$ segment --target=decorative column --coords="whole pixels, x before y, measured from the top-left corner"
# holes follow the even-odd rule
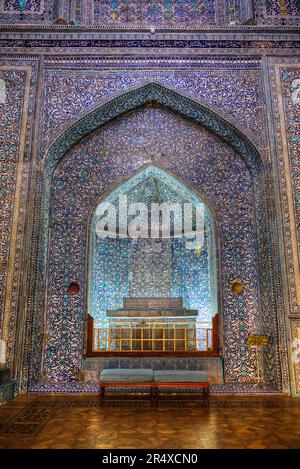
[[[56,0],[53,4],[53,19],[54,23],[59,24],[65,24],[69,23],[70,19],[70,0]]]
[[[240,13],[240,23],[246,25],[250,25],[255,23],[255,15],[254,4],[253,0],[240,0],[239,15]]]
[[[94,23],[94,0],[85,0],[82,2],[79,3],[83,3],[84,7],[82,21],[86,25],[93,25]]]

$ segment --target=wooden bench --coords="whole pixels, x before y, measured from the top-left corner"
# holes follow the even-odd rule
[[[207,373],[202,371],[174,370],[162,370],[154,371],[151,369],[105,369],[100,374],[100,400],[102,401],[105,396],[105,390],[107,387],[126,388],[149,388],[151,400],[158,399],[160,389],[166,388],[181,389],[202,388],[204,397],[207,399],[209,398],[209,385]]]
[[[101,371],[100,376],[100,400],[103,400],[105,396],[105,390],[107,387],[126,388],[132,387],[133,388],[149,388],[150,396],[153,401],[155,394],[155,387],[153,371],[152,369],[106,369]]]
[[[157,400],[159,394],[159,390],[164,388],[183,389],[187,390],[193,388],[199,389],[200,387],[203,391],[203,395],[207,400],[209,397],[209,389],[208,374],[202,371],[176,370],[159,370],[154,372],[155,392],[155,396]]]

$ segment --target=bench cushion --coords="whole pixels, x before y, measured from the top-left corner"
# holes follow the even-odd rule
[[[200,382],[198,383],[208,382],[208,375],[206,372],[200,371],[176,370],[160,370],[158,371],[154,371],[154,381],[157,382]]]
[[[153,381],[153,369],[103,369],[100,374],[100,382],[149,382]]]

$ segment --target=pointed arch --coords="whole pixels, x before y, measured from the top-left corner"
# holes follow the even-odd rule
[[[183,196],[183,194],[188,192],[191,199],[190,201],[194,203],[202,202],[206,205],[214,219],[216,218],[216,209],[211,200],[197,188],[193,187],[188,181],[184,181],[173,173],[171,170],[160,166],[157,162],[153,163],[151,162],[138,169],[132,174],[130,176],[126,176],[123,180],[117,182],[117,184],[107,193],[101,196],[93,208],[89,216],[90,220],[94,217],[96,208],[104,199],[109,202],[115,199],[123,192],[126,186],[127,191],[131,189],[145,179],[147,174],[148,174],[147,178],[151,176],[156,178],[163,182],[170,181],[176,182],[176,190]]]
[[[86,293],[85,300],[87,316],[93,317],[95,321],[109,327],[107,311],[111,313],[121,308],[123,298],[130,297],[181,297],[185,308],[196,311],[195,320],[209,328],[213,317],[221,312],[219,279],[216,272],[220,271],[218,238],[215,214],[212,206],[205,195],[185,184],[182,179],[154,164],[150,164],[142,167],[129,177],[125,177],[114,187],[100,196],[91,211],[87,228],[88,256],[86,263]],[[172,194],[172,202],[180,206],[181,217],[186,203],[195,207],[200,203],[203,208],[203,215],[205,222],[205,236],[197,247],[187,246],[190,231],[179,236],[168,234],[159,240],[163,243],[168,243],[158,255],[150,250],[148,254],[148,261],[145,262],[145,247],[157,242],[157,238],[150,235],[147,228],[147,236],[142,236],[138,241],[129,234],[118,236],[116,230],[118,225],[119,215],[118,209],[121,196],[132,194],[134,190],[134,199],[130,202],[139,201],[147,207],[147,213],[151,214],[153,201],[158,208],[169,200],[167,194]],[[96,226],[107,207],[113,208],[112,216],[113,222],[111,235],[107,236],[107,231],[98,231]],[[144,198],[142,186],[150,182],[154,199]],[[150,229],[152,215],[147,216],[147,225]],[[107,352],[113,351],[107,343]],[[107,256],[108,252],[110,268],[107,270],[108,261]],[[180,270],[180,283],[176,274]],[[195,348],[194,352],[203,351],[199,348]],[[92,351],[100,354],[102,349]],[[131,277],[127,274],[131,267]],[[188,273],[193,269],[193,277]],[[149,286],[149,274],[152,279]],[[161,268],[165,260],[165,268]]]
[[[152,82],[118,95],[80,118],[61,133],[50,147],[46,155],[45,162],[46,175],[50,177],[56,166],[68,149],[100,127],[124,114],[147,104],[155,103],[167,108],[184,116],[212,132],[236,150],[245,161],[253,176],[256,176],[262,164],[261,156],[255,146],[241,130],[205,105],[190,98],[176,91],[159,84]]]

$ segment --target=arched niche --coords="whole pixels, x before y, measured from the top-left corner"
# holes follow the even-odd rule
[[[172,336],[172,328],[194,328],[195,340],[185,344],[169,341],[167,345],[172,350],[185,347],[195,351],[204,351],[212,348],[212,320],[218,313],[217,246],[212,212],[199,195],[169,173],[154,165],[149,165],[125,181],[99,201],[91,217],[88,268],[88,313],[94,320],[95,345],[100,351],[111,346],[104,337],[112,324],[123,325],[130,332],[133,327],[146,327],[151,336],[153,330],[161,325]],[[133,298],[138,298],[141,303],[156,302],[153,312],[147,307],[136,315],[142,315],[131,320],[133,312],[130,308],[121,309]],[[158,340],[147,343],[150,350],[164,345]],[[102,333],[102,343],[97,345],[97,326]],[[129,344],[124,339],[123,349],[128,349]],[[175,301],[177,307],[170,310],[170,304]],[[164,309],[159,311],[160,303],[165,304]],[[196,329],[199,333],[196,341]]]
[[[37,202],[40,224],[40,235],[37,260],[40,264],[41,280],[40,287],[36,294],[40,293],[39,305],[43,304],[43,292],[52,268],[49,262],[52,253],[48,251],[49,228],[54,233],[52,201],[49,209],[51,180],[72,151],[89,141],[93,134],[111,123],[115,123],[132,112],[136,113],[146,105],[157,106],[161,109],[186,119],[186,125],[194,125],[201,129],[205,129],[227,148],[231,148],[233,153],[230,165],[234,167],[242,162],[243,170],[248,171],[247,182],[253,193],[250,197],[253,201],[250,211],[256,212],[252,219],[254,235],[249,238],[248,248],[257,251],[252,263],[256,272],[255,278],[251,273],[251,286],[248,284],[241,295],[234,295],[231,289],[232,282],[245,279],[237,277],[235,270],[244,264],[242,256],[234,256],[228,252],[222,254],[225,261],[232,264],[226,268],[222,267],[223,282],[221,286],[222,294],[222,302],[226,301],[226,312],[227,316],[224,335],[225,378],[230,382],[240,380],[246,382],[253,379],[253,352],[246,347],[246,338],[250,331],[249,327],[258,331],[267,326],[274,336],[274,340],[268,352],[272,366],[267,369],[267,381],[278,384],[278,372],[276,326],[276,315],[272,301],[272,273],[268,267],[271,263],[267,259],[271,252],[268,243],[269,228],[263,166],[258,150],[241,131],[205,106],[170,89],[152,83],[119,95],[81,118],[63,132],[50,147],[46,155],[43,180],[43,200],[39,197]],[[72,343],[73,349],[68,351],[61,347],[57,334],[51,325],[51,313],[46,312],[46,341],[44,345],[45,355],[42,366],[49,380],[54,379],[60,381],[77,379],[83,351],[85,311],[83,293],[86,288],[81,288],[79,294],[67,299],[56,297],[66,310],[62,318],[57,312],[60,324],[68,320],[71,307],[74,314],[78,335]],[[192,179],[195,190],[198,188],[197,169],[193,162],[192,175],[182,167],[177,175],[185,183]],[[239,200],[236,196],[232,203],[241,206],[240,219],[247,216],[247,199]],[[248,242],[243,230],[238,233],[234,242],[238,247]],[[71,281],[76,281],[81,285],[86,285],[86,275],[81,278],[65,278],[66,290]],[[38,379],[41,364],[37,359],[32,369],[33,381]],[[231,230],[230,217],[223,220],[224,228]],[[107,193],[123,179],[120,173]],[[247,260],[245,274],[246,278],[252,268]],[[259,298],[259,281],[264,295],[263,302]],[[241,345],[233,352],[233,346],[236,342]],[[256,314],[250,313],[255,303]],[[233,320],[235,324],[235,331],[231,333]],[[48,298],[52,287],[47,286]],[[250,301],[251,307],[247,309],[246,301]],[[57,373],[57,366],[61,366],[61,372]],[[248,321],[248,326],[244,328],[243,323]],[[253,288],[257,293],[251,297]],[[224,154],[220,151],[220,162]],[[229,304],[235,304],[230,310]],[[170,161],[170,166],[176,162]]]

